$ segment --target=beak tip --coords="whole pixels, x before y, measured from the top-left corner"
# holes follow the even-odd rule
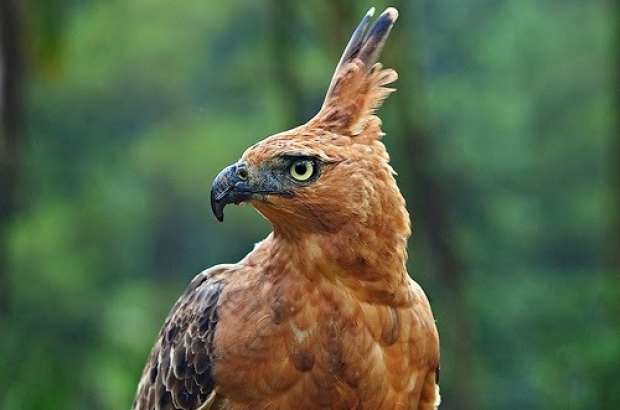
[[[219,222],[223,222],[224,218],[224,214],[223,211],[226,204],[222,202],[219,201],[212,196],[211,201],[211,208],[214,215]]]
[[[239,204],[253,197],[253,190],[247,183],[245,177],[242,181],[239,176],[238,170],[241,165],[237,163],[224,168],[217,176],[213,182],[211,188],[211,209],[218,221],[223,222],[224,218],[224,208],[229,204]]]

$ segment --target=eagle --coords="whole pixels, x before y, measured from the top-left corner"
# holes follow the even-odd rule
[[[202,410],[325,409],[348,410],[409,409],[430,410],[439,406],[439,338],[427,296],[407,272],[407,241],[411,234],[410,219],[382,140],[381,121],[374,112],[393,90],[385,86],[398,79],[394,69],[384,69],[377,59],[399,12],[390,6],[369,26],[375,8],[366,13],[343,52],[319,113],[304,125],[268,137],[248,148],[238,161],[222,170],[211,185],[211,203],[214,216],[222,222],[226,205],[249,203],[272,224],[272,232],[238,263],[217,265],[197,275],[173,307],[157,337],[140,380],[133,405],[133,410]]]

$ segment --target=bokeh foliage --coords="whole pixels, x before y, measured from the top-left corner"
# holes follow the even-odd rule
[[[20,182],[17,209],[5,230],[9,264],[1,286],[8,290],[9,304],[0,316],[0,409],[128,409],[145,359],[165,315],[194,274],[216,263],[236,261],[269,232],[269,224],[247,206],[229,210],[225,224],[218,224],[209,212],[208,189],[215,174],[255,141],[309,118],[318,109],[336,61],[358,19],[373,4],[380,12],[389,2],[325,2],[165,0],[33,1],[24,2],[26,66],[19,145]],[[411,243],[410,273],[425,287],[435,311],[442,340],[442,389],[445,409],[620,409],[620,286],[614,238],[617,156],[617,7],[609,1],[451,0],[440,2],[397,2],[401,15],[381,60],[399,71],[398,91],[382,108],[387,145],[412,214],[414,233]],[[434,213],[418,175],[430,180],[444,210],[441,236],[454,260],[455,271],[442,274],[434,243],[433,224],[423,221]]]

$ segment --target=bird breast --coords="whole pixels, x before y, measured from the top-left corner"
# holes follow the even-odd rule
[[[220,393],[227,397],[231,408],[313,409],[319,407],[336,409],[365,408],[371,409],[392,408],[411,380],[406,368],[407,341],[401,335],[400,309],[357,302],[347,289],[325,279],[311,280],[302,276],[289,275],[273,280],[268,277],[256,278],[229,285],[222,298],[221,321],[232,325],[217,330],[215,339],[216,355],[214,375]],[[392,352],[398,360],[390,360]]]

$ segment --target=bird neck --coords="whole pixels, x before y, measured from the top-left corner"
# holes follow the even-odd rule
[[[279,266],[285,266],[284,270],[275,270],[284,275],[303,275],[309,280],[330,280],[348,287],[361,300],[376,303],[399,305],[407,301],[406,283],[409,279],[406,269],[407,253],[407,241],[410,234],[409,216],[402,200],[402,206],[398,207],[398,211],[390,212],[390,218],[379,216],[363,221],[352,221],[334,232],[306,233],[297,235],[274,227],[274,232],[258,247],[265,248],[269,253],[268,258]]]

